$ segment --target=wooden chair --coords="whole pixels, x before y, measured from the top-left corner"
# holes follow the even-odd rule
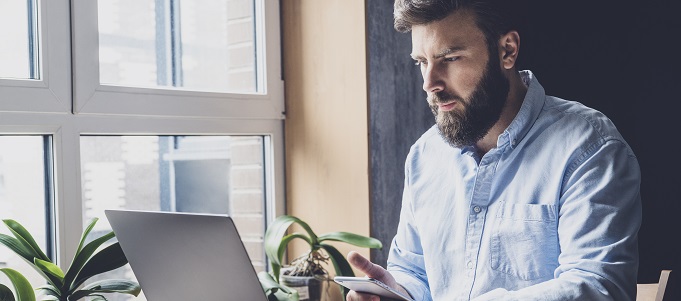
[[[637,294],[636,301],[662,301],[665,291],[669,276],[671,270],[663,270],[661,273],[660,278],[658,283],[646,284],[637,284]]]

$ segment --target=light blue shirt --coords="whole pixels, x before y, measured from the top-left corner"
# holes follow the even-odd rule
[[[435,126],[429,130],[412,146],[405,165],[405,183],[399,226],[389,254],[388,269],[398,282],[417,300],[635,300],[638,263],[637,234],[641,221],[640,172],[636,157],[610,120],[601,113],[577,103],[545,95],[545,91],[530,71],[524,71],[520,74],[529,89],[520,110],[510,125],[498,138],[496,147],[479,159],[472,147],[456,148],[444,142]]]

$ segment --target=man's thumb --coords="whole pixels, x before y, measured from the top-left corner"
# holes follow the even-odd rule
[[[374,264],[360,254],[354,251],[348,252],[347,258],[349,263],[362,272],[366,274],[367,277],[372,278],[380,279],[384,277],[386,270],[381,267],[381,266]]]

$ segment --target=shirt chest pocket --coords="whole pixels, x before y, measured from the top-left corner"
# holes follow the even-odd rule
[[[519,204],[502,202],[497,212],[491,237],[491,267],[496,270],[523,280],[532,280],[553,277],[553,272],[557,266],[557,259],[559,248],[557,233],[557,222],[555,206],[539,204]]]

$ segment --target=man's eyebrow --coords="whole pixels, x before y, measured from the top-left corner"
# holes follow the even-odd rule
[[[441,51],[434,56],[435,59],[441,58],[449,54],[465,50],[465,47],[461,46],[456,46],[452,47],[449,47]],[[422,55],[410,54],[411,58],[415,60],[424,60],[426,59]]]
[[[455,47],[450,47],[441,51],[433,57],[436,58],[441,58],[449,54],[461,51],[465,49],[465,47],[461,46],[453,46]]]

